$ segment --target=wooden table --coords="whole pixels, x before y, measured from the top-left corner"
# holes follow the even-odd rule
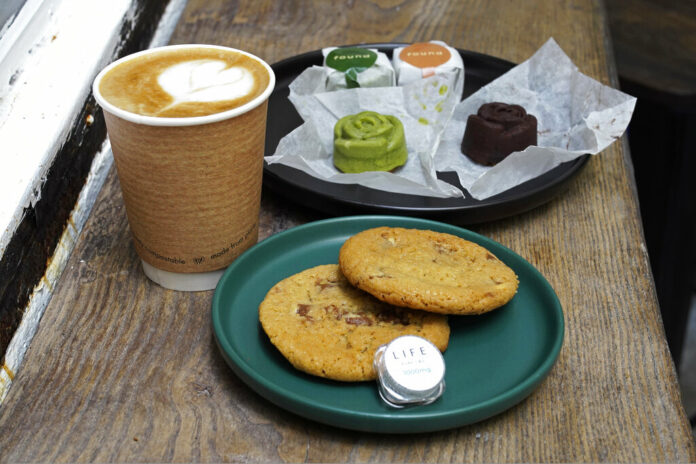
[[[696,3],[670,0],[605,0],[621,88],[638,99],[628,136],[634,168],[644,232],[669,347],[677,366],[683,348],[692,295],[696,286],[696,242],[692,239],[696,233],[696,202],[681,202],[680,198],[696,198],[696,186],[692,181],[696,171],[696,160],[693,155],[696,150],[696,37]]]
[[[163,290],[145,279],[132,245],[117,180],[113,172],[105,185],[0,413],[0,459],[4,461],[101,461],[106,462],[175,461],[456,462],[471,461],[696,461],[696,450],[682,406],[674,368],[665,340],[642,233],[629,152],[623,138],[590,161],[562,195],[542,207],[509,219],[471,227],[520,253],[546,276],[562,301],[566,320],[565,342],[557,363],[541,386],[521,404],[489,420],[454,430],[410,436],[376,435],[347,431],[304,420],[269,403],[245,385],[229,370],[214,344],[210,318],[212,292],[184,293]],[[552,36],[582,71],[605,84],[617,84],[602,2],[586,0],[524,2],[524,9],[504,1],[429,2],[425,1],[353,1],[338,10],[328,2],[190,1],[171,42],[205,42],[241,47],[271,62],[332,44],[440,39],[452,45],[520,63]],[[298,207],[266,192],[262,200],[261,238],[296,225],[321,218],[320,214]]]

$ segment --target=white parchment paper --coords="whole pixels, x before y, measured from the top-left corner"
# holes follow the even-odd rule
[[[400,87],[358,88],[326,92],[326,75],[323,68],[315,66],[307,69],[291,83],[289,97],[305,123],[280,140],[275,154],[265,158],[269,164],[280,163],[299,169],[313,176],[330,182],[362,185],[386,191],[440,197],[463,196],[461,190],[437,178],[434,163],[435,154],[442,134],[459,100],[463,86],[462,73],[458,71],[434,76]],[[380,172],[374,171],[357,174],[344,174],[333,166],[333,128],[340,117],[368,110],[395,116],[403,122],[407,148],[409,156],[406,164],[391,172]]]
[[[475,199],[485,199],[544,173],[563,162],[572,160],[584,154],[597,154],[621,136],[627,127],[636,103],[635,98],[598,82],[581,73],[554,40],[550,39],[528,60],[520,64],[458,104],[442,138],[436,157],[435,163],[437,171],[456,171],[462,185]],[[482,104],[494,101],[521,105],[538,119],[538,145],[514,153],[493,167],[480,166],[460,154],[461,144],[468,116],[475,113]]]
[[[485,199],[544,173],[558,165],[587,153],[597,154],[622,135],[629,122],[636,103],[635,98],[600,83],[581,73],[554,40],[550,39],[532,57],[457,104],[463,85],[463,77],[453,73],[428,78],[403,87],[363,88],[325,92],[325,75],[322,67],[307,68],[290,86],[290,99],[305,122],[281,140],[275,154],[266,158],[268,163],[282,163],[329,182],[354,183],[386,191],[437,197],[462,197],[464,192],[436,178],[436,171],[455,171],[462,185],[475,199]],[[332,165],[333,127],[339,118],[367,110],[398,116],[404,125],[409,158],[406,165],[392,172],[372,172],[357,174],[343,174]],[[494,101],[521,105],[538,119],[538,145],[512,154],[492,168],[475,164],[461,153],[461,142],[469,115],[475,113],[482,104]]]

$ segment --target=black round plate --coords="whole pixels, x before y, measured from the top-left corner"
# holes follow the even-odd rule
[[[590,155],[584,155],[574,160],[564,163],[538,177],[492,197],[482,200],[473,199],[467,194],[467,198],[438,198],[386,192],[354,184],[335,184],[315,178],[299,170],[279,164],[268,165],[264,162],[264,186],[288,199],[333,216],[340,215],[375,213],[414,216],[439,220],[459,224],[470,224],[491,221],[528,211],[550,200],[559,193],[566,182],[584,166]],[[285,59],[272,65],[277,80],[275,89],[269,100],[266,140],[266,155],[272,155],[283,137],[303,123],[289,99],[289,84],[305,69],[313,65],[321,65],[323,60],[321,49]],[[465,64],[465,83],[462,99],[468,96],[514,67],[514,63],[486,55],[464,50],[459,50]],[[359,46],[379,49],[391,57],[393,50],[406,44],[386,43],[382,44],[363,44]],[[438,172],[439,178],[464,190],[454,172]]]

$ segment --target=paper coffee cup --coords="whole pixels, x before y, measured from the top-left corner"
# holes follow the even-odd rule
[[[267,101],[275,85],[275,76],[269,65],[259,58],[241,50],[209,45],[176,45],[147,50],[123,58],[111,64],[99,73],[93,84],[94,97],[104,110],[106,123],[135,248],[142,261],[144,271],[150,279],[167,288],[190,291],[214,289],[227,265],[257,241],[267,108]],[[268,78],[255,81],[247,74],[264,74]]]

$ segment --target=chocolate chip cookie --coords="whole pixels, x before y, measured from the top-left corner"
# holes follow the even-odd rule
[[[402,335],[416,335],[427,339],[443,352],[447,348],[450,331],[446,316],[400,308],[387,304],[352,286],[340,271],[338,265],[330,264],[315,267],[286,278],[272,287],[259,307],[259,320],[271,342],[294,367],[309,374],[341,381],[362,381],[376,379],[376,374],[373,368],[373,356],[378,347]]]
[[[351,283],[382,301],[398,306],[438,313],[460,315],[485,313],[505,304],[514,297],[518,287],[518,280],[515,272],[484,247],[453,235],[427,230],[383,227],[362,231],[348,239],[340,249],[339,264],[342,272]]]

